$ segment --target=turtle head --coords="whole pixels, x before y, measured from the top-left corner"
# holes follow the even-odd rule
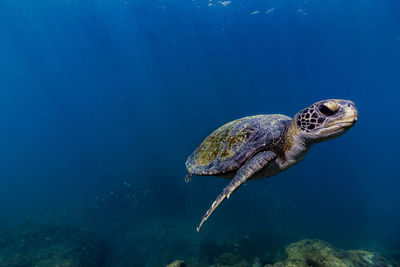
[[[354,102],[348,100],[334,99],[320,101],[304,109],[295,115],[295,122],[301,133],[307,140],[313,143],[322,141],[337,137],[344,133],[356,123],[358,119],[358,112],[355,106]]]

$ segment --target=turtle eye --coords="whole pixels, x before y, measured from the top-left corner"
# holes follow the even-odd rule
[[[331,116],[335,114],[337,112],[339,108],[336,102],[330,102],[323,104],[319,107],[319,111],[326,116]]]

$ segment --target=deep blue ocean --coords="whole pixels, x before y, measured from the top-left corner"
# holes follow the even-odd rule
[[[0,9],[0,231],[9,231],[25,225],[64,225],[76,229],[85,229],[105,244],[103,265],[108,266],[162,266],[180,258],[189,262],[201,257],[213,262],[220,251],[240,246],[240,257],[261,257],[266,263],[268,255],[279,255],[291,243],[307,238],[321,239],[343,249],[362,249],[378,251],[400,261],[400,122],[400,0],[253,0],[192,0],[188,1],[166,0],[143,1],[123,0],[1,0]],[[225,123],[249,115],[277,113],[293,116],[299,111],[317,101],[330,98],[342,98],[354,101],[359,111],[359,122],[343,136],[314,146],[301,163],[272,178],[250,181],[239,189],[215,211],[198,234],[196,228],[203,214],[228,181],[220,178],[194,176],[190,183],[184,183],[186,159],[208,134]]]

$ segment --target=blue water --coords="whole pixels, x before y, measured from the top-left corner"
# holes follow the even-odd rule
[[[111,266],[160,266],[177,258],[186,259],[211,253],[206,244],[237,242],[250,249],[242,253],[253,256],[276,250],[283,250],[286,245],[304,238],[318,238],[343,248],[377,249],[383,251],[400,251],[399,111],[400,87],[400,2],[396,0],[320,1],[279,0],[257,1],[233,0],[224,4],[215,0],[188,1],[74,0],[2,0],[0,7],[0,228],[8,228],[27,222],[48,224],[63,223],[88,229],[105,240],[109,248],[107,264]],[[326,98],[343,98],[355,101],[360,115],[358,124],[342,137],[313,147],[302,163],[272,178],[247,183],[220,206],[198,233],[194,230],[205,211],[226,184],[226,180],[213,177],[194,177],[190,184],[184,183],[186,158],[209,133],[226,122],[248,115],[278,113],[292,116],[308,105]]]

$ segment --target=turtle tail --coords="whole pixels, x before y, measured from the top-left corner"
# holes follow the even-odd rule
[[[189,173],[188,173],[185,178],[185,182],[187,183],[190,182],[193,174]]]

